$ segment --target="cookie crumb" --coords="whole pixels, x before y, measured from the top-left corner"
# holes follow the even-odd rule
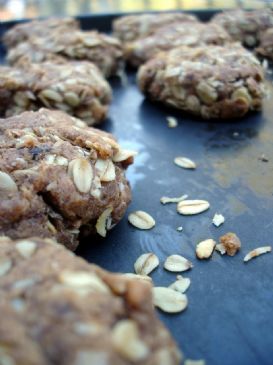
[[[240,250],[241,246],[241,242],[237,235],[234,233],[230,232],[220,237],[220,245],[221,243],[226,251],[227,255],[232,256],[233,256]]]

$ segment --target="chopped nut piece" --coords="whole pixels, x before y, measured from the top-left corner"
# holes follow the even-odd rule
[[[208,259],[212,255],[216,242],[212,239],[208,239],[198,243],[196,247],[196,256],[200,259]]]
[[[163,311],[169,313],[177,313],[182,311],[186,309],[188,302],[187,296],[186,295],[172,289],[163,287],[154,287],[153,290],[154,305],[159,308]]]
[[[176,118],[169,116],[165,119],[167,119],[168,125],[169,128],[173,128],[177,127],[178,123]]]
[[[184,194],[186,195],[183,195],[179,197],[175,198],[165,197],[166,196],[161,197],[160,201],[162,204],[173,203],[177,203],[184,200],[188,198],[188,195]]]
[[[205,360],[196,360],[186,359],[184,363],[184,365],[206,365],[206,364]]]
[[[0,190],[10,192],[16,192],[18,189],[16,184],[12,178],[11,177],[11,176],[4,172],[0,171]]]
[[[113,156],[113,161],[115,162],[119,162],[126,161],[126,160],[135,156],[139,153],[136,151],[121,149]]]
[[[218,227],[222,224],[224,223],[225,219],[223,215],[222,214],[218,214],[216,213],[213,218],[212,223],[217,227]]]
[[[139,361],[145,359],[149,353],[149,349],[145,343],[140,339],[139,335],[139,331],[136,323],[132,320],[122,320],[118,322],[115,326],[112,331],[112,337],[113,345],[115,349],[119,354],[125,358],[130,361]]]
[[[155,220],[147,213],[143,211],[136,211],[134,212],[129,214],[128,219],[129,222],[135,227],[140,229],[147,230],[153,228],[155,225]]]
[[[263,254],[268,253],[272,251],[272,247],[270,246],[266,246],[262,247],[259,247],[249,252],[244,258],[244,262],[247,262],[252,259]]]
[[[207,210],[210,206],[209,202],[208,202],[204,200],[185,200],[178,203],[177,208],[178,213],[182,214],[183,215],[192,215],[201,213]]]
[[[226,254],[226,250],[224,246],[222,246],[224,245],[220,243],[221,244],[217,244],[215,247],[216,252],[217,251],[222,255]]]
[[[12,264],[11,260],[7,259],[5,259],[0,261],[0,277],[5,275],[10,270],[12,266]]]
[[[146,275],[140,275],[132,273],[125,273],[122,275],[130,279],[139,280],[148,282],[152,283],[152,278]]]
[[[235,233],[230,232],[220,237],[220,242],[223,246],[229,256],[233,256],[239,251],[241,247],[241,243],[239,238],[238,237]]]
[[[32,255],[35,251],[37,246],[35,242],[30,241],[26,240],[22,240],[15,245],[15,246],[17,250],[24,258],[28,258],[32,256]]]
[[[177,280],[168,287],[170,288],[181,293],[187,292],[186,291],[189,287],[191,283],[191,280],[189,278],[185,278],[180,275],[178,275],[177,278]]]
[[[188,260],[182,256],[178,255],[172,255],[168,257],[167,258],[164,264],[164,268],[169,271],[174,272],[181,272],[186,271],[192,268],[193,266],[193,264]]]
[[[103,237],[106,237],[108,225],[113,209],[112,207],[109,207],[101,214],[97,221],[96,225],[96,229],[97,233]]]
[[[178,166],[187,169],[195,169],[196,167],[196,163],[188,158],[179,156],[174,159],[174,163]]]
[[[149,275],[155,268],[159,266],[159,260],[157,256],[155,254],[151,253],[144,253],[146,254],[142,254],[136,261],[134,265],[134,267],[136,274],[143,275]]]

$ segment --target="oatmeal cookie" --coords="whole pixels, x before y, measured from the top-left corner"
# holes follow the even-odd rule
[[[138,73],[138,84],[143,93],[155,101],[159,101],[195,115],[199,115],[206,119],[215,118],[237,118],[241,117],[251,110],[260,110],[264,93],[264,78],[263,69],[256,57],[237,43],[228,47],[210,46],[193,48],[189,47],[180,47],[159,55],[149,61],[141,67]]]
[[[261,34],[260,39],[260,43],[259,47],[256,48],[256,52],[260,55],[268,58],[271,60],[273,60],[273,27],[268,29],[263,33]]]
[[[96,66],[89,62],[74,62],[57,65],[48,62],[41,64],[31,64],[21,68],[15,68],[4,66],[0,66],[0,94],[1,100],[0,111],[0,115],[6,117],[18,114],[27,110],[37,110],[42,106],[52,109],[57,109],[62,110],[79,118],[83,119],[90,125],[101,122],[106,116],[111,98],[111,88]]]
[[[221,45],[230,42],[231,38],[223,28],[215,24],[205,24],[201,23],[185,24],[176,23],[161,28],[152,35],[138,40],[137,41],[125,44],[124,48],[125,58],[130,64],[136,67],[155,56],[159,51],[166,51],[179,46],[191,46],[189,47],[203,46],[208,44]]]
[[[3,41],[7,48],[11,48],[24,41],[26,41],[34,37],[41,37],[46,36],[52,32],[57,32],[61,33],[74,31],[79,29],[79,24],[77,20],[72,18],[49,18],[42,20],[35,20],[27,22],[17,24],[4,34]]]
[[[41,109],[36,112],[28,112],[0,121],[0,235],[6,235],[12,238],[22,238],[30,236],[51,237],[66,245],[70,249],[74,250],[78,244],[79,236],[94,234],[105,236],[108,230],[115,226],[123,216],[131,198],[131,191],[124,173],[127,166],[133,162],[133,152],[121,149],[119,145],[110,134],[90,127],[80,120],[72,117],[63,112]]]
[[[123,16],[118,18],[114,20],[113,25],[113,35],[120,39],[123,42],[130,42],[140,38],[145,37],[152,34],[161,27],[172,24],[175,22],[185,23],[192,22],[198,22],[197,18],[193,15],[179,12],[181,13],[165,13],[143,14]]]
[[[49,33],[47,36],[39,37],[34,36],[29,38],[28,41],[20,43],[15,47],[8,50],[7,60],[10,65],[29,63],[40,63],[46,61],[57,63],[65,63],[69,61],[77,61],[77,60],[93,62],[101,71],[105,77],[118,74],[123,68],[123,53],[120,41],[115,38],[96,31],[90,31],[86,32],[74,30],[67,32],[60,32],[57,30]]]
[[[251,11],[237,10],[232,10],[223,12],[218,14],[213,17],[212,22],[220,25],[225,28],[230,35],[235,41],[239,41],[243,44],[249,47],[254,47],[258,45],[260,41],[261,36],[265,30],[273,26],[273,11],[268,8],[267,9],[255,10]]]
[[[23,240],[13,241],[3,236],[0,241],[0,308],[1,312],[0,331],[0,354],[1,364],[26,365],[127,365],[159,365],[163,364],[176,365],[180,363],[181,355],[169,333],[156,317],[152,302],[151,284],[133,279],[129,279],[124,276],[107,272],[96,266],[90,264],[66,250],[60,245],[48,239],[30,238]]]

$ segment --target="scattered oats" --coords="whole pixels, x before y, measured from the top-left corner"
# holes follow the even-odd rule
[[[133,362],[138,361],[144,360],[149,354],[149,349],[145,343],[141,340],[140,335],[137,324],[133,320],[125,319],[116,323],[112,331],[112,339],[113,345],[116,351],[123,357],[128,360]]]
[[[133,279],[143,281],[149,282],[152,283],[152,278],[146,275],[140,275],[132,273],[124,273],[123,276],[128,277],[126,278]]]
[[[222,255],[226,254],[226,250],[224,246],[222,246],[224,245],[220,243],[221,244],[217,244],[215,247],[216,252],[217,251]]]
[[[176,118],[169,116],[167,117],[166,118],[168,123],[168,127],[170,128],[174,128],[177,127],[178,123]]]
[[[193,266],[193,264],[188,260],[182,256],[178,255],[172,255],[168,257],[167,258],[164,264],[164,268],[169,271],[174,272],[181,272],[186,271],[192,268]]]
[[[5,275],[10,270],[12,266],[12,261],[8,259],[4,259],[6,260],[1,260],[0,263],[0,277]]]
[[[0,190],[10,192],[14,192],[18,191],[17,185],[16,184],[12,178],[11,176],[4,172],[0,171]]]
[[[111,207],[109,207],[101,214],[97,221],[96,225],[96,229],[97,233],[103,237],[106,237],[107,232],[107,228],[110,227],[111,218],[111,214],[113,210],[113,208]]]
[[[169,286],[169,288],[179,292],[182,293],[186,292],[186,291],[189,287],[191,283],[191,280],[189,278],[185,278],[180,275],[178,275],[177,278],[177,280]]]
[[[202,360],[196,360],[186,359],[184,363],[184,365],[206,365],[206,364],[205,360],[201,359]]]
[[[239,238],[238,237],[235,233],[230,232],[220,237],[220,245],[221,243],[226,251],[227,255],[232,256],[233,256],[239,251],[241,247],[241,243]]]
[[[206,240],[199,242],[196,247],[196,256],[200,259],[209,259],[212,254],[215,247],[216,243],[213,239],[206,239]]]
[[[272,251],[272,247],[270,246],[266,246],[262,247],[259,247],[249,252],[244,258],[244,262],[248,262],[250,260],[263,254],[268,253]]]
[[[213,218],[212,221],[213,224],[217,227],[218,227],[225,222],[225,219],[223,215],[221,214],[216,213]]]
[[[239,136],[239,132],[233,132],[233,137],[238,137]]]
[[[172,289],[163,287],[154,287],[153,290],[153,301],[155,306],[159,308],[163,311],[169,313],[176,313],[181,312],[186,309],[188,302],[187,296],[186,295]]]
[[[133,157],[137,155],[138,153],[137,151],[121,149],[113,156],[113,161],[116,162],[126,161],[128,159]]]
[[[153,270],[159,266],[159,260],[157,256],[153,253],[144,253],[146,254],[142,254],[136,261],[134,265],[134,267],[136,274],[143,275],[149,275]]]
[[[30,241],[26,240],[21,240],[20,242],[16,243],[15,247],[22,257],[23,256],[24,258],[28,258],[32,256],[35,251],[37,246],[35,242]]]
[[[204,200],[186,200],[179,202],[177,205],[177,210],[179,214],[186,215],[192,215],[201,213],[207,210],[210,206],[209,202],[208,202]]]
[[[263,154],[257,159],[263,162],[269,162],[269,159],[264,155],[266,154]]]
[[[187,169],[195,169],[196,167],[196,163],[188,158],[179,156],[174,159],[174,163],[178,166]]]
[[[177,231],[181,232],[182,230],[183,232],[183,228],[184,227],[181,226],[177,227]]]
[[[152,217],[152,216],[147,213],[143,211],[137,211],[130,213],[128,217],[128,221],[135,227],[140,229],[147,230],[153,228],[155,225],[155,221]]]
[[[165,204],[170,203],[177,203],[184,200],[188,198],[188,195],[184,194],[186,195],[183,195],[179,197],[175,198],[165,197],[166,196],[161,197],[160,202],[165,205]]]

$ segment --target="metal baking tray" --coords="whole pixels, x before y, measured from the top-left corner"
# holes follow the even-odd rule
[[[273,97],[264,100],[263,112],[248,115],[241,120],[219,121],[205,121],[145,100],[136,87],[135,72],[129,70],[127,87],[122,86],[118,79],[112,80],[113,100],[108,118],[100,127],[114,134],[122,146],[140,151],[133,166],[129,167],[127,175],[133,189],[133,200],[127,212],[140,209],[148,212],[156,219],[156,227],[150,231],[140,231],[129,225],[126,216],[108,235],[106,239],[90,238],[80,244],[77,254],[111,271],[132,272],[135,260],[142,253],[152,251],[160,257],[161,265],[152,275],[155,285],[166,286],[173,282],[176,275],[163,270],[164,259],[171,254],[182,254],[193,262],[195,268],[183,274],[193,281],[188,291],[189,305],[183,314],[169,315],[159,312],[159,316],[169,329],[182,350],[186,358],[203,359],[210,365],[272,365],[273,358],[273,255],[268,254],[244,264],[242,259],[246,253],[255,247],[273,244]],[[236,232],[242,242],[241,252],[232,258],[215,253],[210,261],[198,261],[195,257],[195,244],[201,240],[209,238],[217,239],[228,231]],[[187,193],[191,199],[207,199],[211,205],[209,211],[196,216],[184,217],[176,213],[176,204],[160,205],[160,196],[179,196]],[[109,31],[113,15],[79,17],[84,29],[96,28],[102,31]],[[173,158],[180,155],[186,156],[197,162],[198,166],[195,171],[184,170],[174,165]],[[217,211],[226,217],[225,223],[217,229],[212,224],[212,217]],[[174,129],[167,128],[166,116],[175,116],[180,124]],[[196,12],[204,20],[209,19],[213,12]],[[2,33],[15,22],[0,24]],[[272,95],[272,81],[268,73],[267,85]],[[267,163],[259,159],[264,154],[268,159]],[[175,231],[178,226],[183,226],[183,232]],[[3,46],[0,51],[3,62],[4,52]]]

